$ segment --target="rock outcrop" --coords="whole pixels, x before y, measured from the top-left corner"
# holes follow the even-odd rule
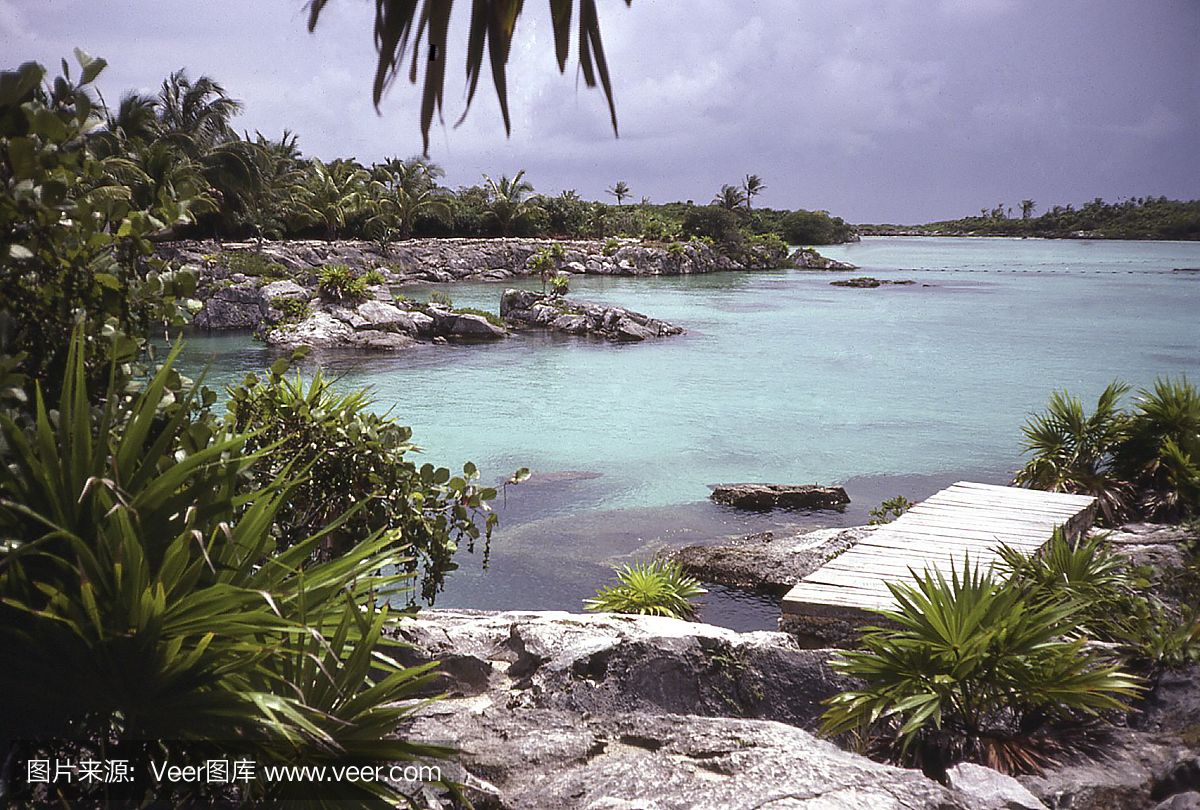
[[[453,745],[459,752],[445,774],[463,783],[478,808],[725,808],[780,807],[843,808],[967,808],[973,806],[918,772],[889,767],[842,750],[810,734],[822,709],[819,701],[849,686],[827,666],[828,651],[802,650],[783,633],[743,633],[665,618],[537,612],[489,613],[435,610],[404,621],[399,633],[413,644],[411,663],[441,657],[444,679],[435,686],[450,696],[425,709],[404,731],[407,739]]]
[[[882,286],[905,286],[914,285],[916,281],[908,280],[883,280],[870,277],[859,277],[855,278],[829,282],[833,286],[866,289],[871,289],[878,288]]]
[[[531,259],[541,249],[554,244],[565,250],[560,270],[574,274],[621,275],[683,275],[735,270],[769,269],[793,266],[787,254],[758,247],[743,251],[734,259],[705,242],[646,243],[633,239],[601,240],[493,239],[448,238],[444,239],[417,239],[394,243],[384,252],[373,242],[347,240],[330,242],[309,240],[264,243],[260,254],[265,261],[276,263],[288,276],[300,281],[326,264],[344,264],[356,271],[379,270],[389,283],[498,280],[535,274]],[[200,271],[204,277],[220,280],[234,275],[222,258],[229,253],[258,253],[253,243],[216,243],[212,241],[182,241],[158,245],[158,254]]]
[[[843,271],[858,269],[856,265],[847,262],[831,259],[822,255],[812,247],[802,247],[793,252],[788,258],[791,265],[800,269]]]
[[[778,508],[801,509],[835,509],[851,502],[843,487],[814,485],[789,485],[758,483],[715,484],[709,498],[717,503],[743,509],[764,510]]]
[[[783,534],[768,531],[736,538],[712,545],[691,545],[672,552],[670,557],[680,563],[688,573],[704,581],[781,597],[801,579],[869,534],[876,527],[853,527],[822,529]]]
[[[550,296],[530,291],[507,289],[501,297],[500,315],[509,321],[573,335],[589,335],[616,341],[633,342],[654,338],[683,334],[685,330],[672,324],[620,307],[582,302],[556,296]]]

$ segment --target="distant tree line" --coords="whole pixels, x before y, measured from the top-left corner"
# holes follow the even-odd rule
[[[1052,238],[1088,237],[1093,238],[1195,240],[1200,238],[1200,200],[1178,201],[1160,197],[1139,197],[1110,203],[1098,197],[1080,207],[1056,205],[1038,216],[1033,216],[1037,203],[1029,198],[1019,203],[1020,218],[1016,218],[1012,208],[1001,203],[991,208],[981,208],[979,216],[930,223],[905,229],[935,234],[944,233],[998,236],[1028,236]],[[886,231],[897,226],[861,226],[867,232]]]

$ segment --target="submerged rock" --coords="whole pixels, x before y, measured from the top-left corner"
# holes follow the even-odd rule
[[[815,485],[789,485],[758,483],[715,484],[710,497],[714,502],[739,508],[761,510],[776,508],[809,509],[835,509],[851,502],[843,487]]]
[[[882,280],[871,277],[859,277],[850,279],[834,281],[829,283],[833,286],[870,289],[888,285],[895,286],[903,286],[914,285],[916,281],[910,280]]]
[[[616,341],[633,342],[654,338],[684,334],[683,328],[621,307],[587,303],[525,290],[508,289],[501,295],[500,316],[514,322],[574,335],[590,335]]]

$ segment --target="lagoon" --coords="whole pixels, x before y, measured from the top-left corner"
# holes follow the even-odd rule
[[[484,571],[481,551],[462,553],[438,606],[577,610],[615,564],[646,557],[662,547],[717,540],[729,535],[795,525],[857,525],[881,499],[901,494],[918,499],[961,477],[1002,484],[1021,463],[1020,424],[1058,387],[1092,400],[1115,377],[1143,387],[1165,373],[1200,377],[1200,274],[1171,271],[1200,265],[1200,243],[880,237],[820,250],[861,266],[860,274],[916,284],[852,290],[828,285],[843,274],[786,270],[676,277],[572,277],[572,297],[626,306],[686,327],[686,336],[632,345],[523,333],[494,345],[426,346],[397,355],[327,355],[313,358],[349,386],[372,386],[379,406],[411,426],[429,461],[454,467],[469,458],[494,482],[527,465],[535,475],[495,504],[501,518]],[[853,501],[845,513],[745,515],[707,502],[708,484],[729,481],[844,483]],[[272,352],[244,335],[190,336],[187,354],[189,371],[211,362],[208,384],[228,382],[270,363]],[[701,615],[704,620],[741,629],[773,627],[779,608],[771,601],[714,588]],[[524,279],[518,285],[477,283],[446,286],[456,305],[496,310],[504,286],[538,286]]]

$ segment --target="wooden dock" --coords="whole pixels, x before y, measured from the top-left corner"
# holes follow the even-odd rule
[[[1062,526],[1070,538],[1077,538],[1089,529],[1096,515],[1096,500],[1092,497],[966,482],[958,482],[914,506],[906,513],[871,534],[800,581],[782,600],[784,616],[825,617],[856,623],[875,619],[872,609],[893,607],[895,602],[886,586],[887,581],[911,580],[910,568],[919,573],[932,566],[949,576],[951,563],[960,571],[968,554],[972,564],[987,565],[998,558],[997,549],[1003,544],[1032,554],[1051,538],[1054,528]]]

